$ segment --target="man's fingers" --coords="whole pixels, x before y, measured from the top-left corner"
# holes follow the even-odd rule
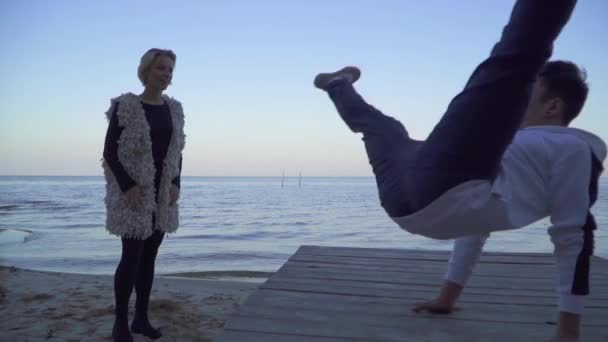
[[[417,313],[425,310],[429,308],[428,303],[416,303],[413,309],[413,311]]]
[[[134,207],[133,198],[131,196],[127,196],[127,204],[130,209],[134,209]]]
[[[454,310],[458,310],[458,308],[453,308],[441,305],[436,304],[438,303],[428,302],[424,302],[426,303],[421,303],[415,304],[414,308],[412,310],[417,313],[424,312],[422,311],[427,311],[434,314],[448,314],[452,312]]]

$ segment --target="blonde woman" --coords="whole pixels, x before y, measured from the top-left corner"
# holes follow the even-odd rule
[[[161,332],[150,324],[148,317],[148,306],[153,280],[156,255],[165,233],[175,232],[178,227],[178,199],[180,190],[181,156],[185,144],[184,125],[184,116],[181,103],[162,93],[171,83],[176,57],[171,50],[151,49],[142,56],[138,70],[138,76],[145,90],[139,95],[128,93],[112,99],[110,108],[106,114],[109,121],[103,156],[103,165],[106,182],[106,228],[110,233],[120,236],[122,241],[122,256],[115,273],[114,284],[116,316],[112,333],[114,341],[132,341],[131,332],[141,334],[153,339],[161,337]],[[128,313],[128,304],[133,287],[136,292],[135,315],[129,332]]]

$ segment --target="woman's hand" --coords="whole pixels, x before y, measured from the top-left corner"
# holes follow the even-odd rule
[[[135,186],[134,186],[126,192],[127,202],[127,206],[132,210],[138,210],[142,208],[143,206],[143,194],[140,187],[137,185]]]
[[[179,198],[180,188],[174,184],[172,184],[170,191],[170,206],[174,206],[177,202],[178,198]]]

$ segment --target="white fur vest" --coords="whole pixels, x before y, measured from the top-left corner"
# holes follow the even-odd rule
[[[141,188],[143,195],[143,207],[137,211],[129,209],[126,200],[126,195],[122,192],[114,175],[104,160],[102,164],[106,181],[106,194],[105,198],[106,212],[106,229],[113,234],[128,238],[146,239],[156,230],[169,233],[177,230],[179,221],[178,216],[178,205],[169,206],[172,181],[179,173],[179,160],[185,144],[184,125],[184,116],[181,104],[176,100],[165,95],[162,95],[170,110],[173,127],[173,133],[163,165],[163,170],[160,181],[158,199],[156,203],[154,181],[155,171],[149,125],[139,97],[131,92],[112,99],[112,106],[106,113],[106,118],[110,120],[115,103],[120,103],[117,111],[118,123],[123,129],[118,142],[118,159],[128,174]],[[153,216],[155,217],[155,226],[152,228]]]

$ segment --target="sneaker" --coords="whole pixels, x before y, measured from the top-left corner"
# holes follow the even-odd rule
[[[328,86],[332,81],[340,79],[344,79],[351,83],[354,83],[360,78],[361,72],[357,67],[351,66],[347,66],[335,72],[331,73],[321,73],[316,76],[314,80],[314,85],[318,88],[323,90],[327,90]]]

